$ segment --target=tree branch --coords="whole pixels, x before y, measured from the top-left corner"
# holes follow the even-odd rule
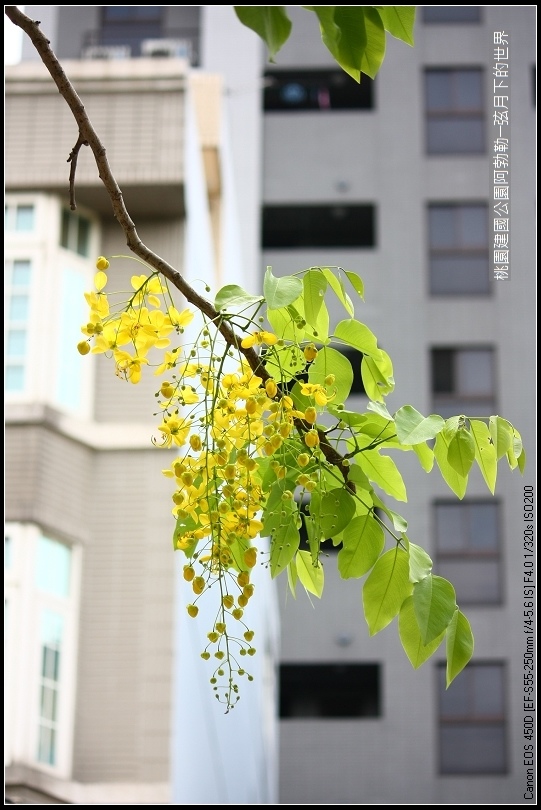
[[[252,348],[243,348],[239,337],[221,313],[206,299],[195,291],[177,270],[146,246],[138,236],[135,225],[125,205],[122,192],[110,168],[105,149],[92,125],[82,102],[50,46],[50,42],[39,29],[40,22],[32,20],[15,6],[5,6],[5,15],[28,35],[55,84],[71,110],[79,130],[78,140],[68,159],[71,163],[70,174],[70,206],[75,209],[74,180],[78,153],[82,145],[88,145],[93,152],[99,176],[110,198],[114,215],[125,234],[127,246],[136,255],[156,271],[164,275],[185,298],[212,321],[227,343],[242,353],[253,371],[265,381],[270,378],[258,353]],[[323,431],[318,431],[321,450],[329,463],[338,467],[347,482],[347,467],[342,456],[330,445]],[[307,432],[303,420],[296,419],[295,423],[300,430]],[[347,486],[354,486],[349,481]]]

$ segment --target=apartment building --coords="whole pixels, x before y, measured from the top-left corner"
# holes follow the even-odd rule
[[[409,522],[409,537],[430,552],[437,573],[455,583],[458,603],[471,622],[476,642],[473,660],[447,691],[444,687],[442,650],[415,672],[401,649],[395,623],[371,639],[362,614],[361,583],[338,578],[333,551],[325,562],[326,587],[321,603],[288,597],[286,583],[278,581],[281,636],[279,674],[279,804],[521,803],[529,801],[524,731],[524,655],[533,652],[524,629],[523,487],[535,485],[534,327],[535,319],[535,6],[419,6],[414,49],[389,37],[385,62],[375,81],[349,82],[317,43],[316,18],[300,7],[287,7],[294,25],[291,39],[270,65],[257,38],[240,27],[231,7],[51,7],[28,7],[31,16],[48,14],[53,45],[61,59],[95,58],[102,48],[136,66],[143,49],[184,53],[191,60],[191,76],[209,70],[223,76],[242,248],[248,269],[244,285],[256,292],[265,266],[282,275],[318,265],[338,265],[359,273],[365,281],[366,303],[357,315],[373,330],[394,362],[396,389],[387,401],[391,413],[407,402],[425,414],[502,414],[520,429],[529,459],[524,477],[501,466],[494,498],[479,475],[472,475],[466,497],[459,502],[435,472],[428,476],[412,459],[400,459],[409,497],[398,509]],[[181,801],[185,768],[180,760],[172,764],[173,800]],[[366,401],[360,380],[351,399],[362,408]],[[233,765],[224,752],[216,756],[224,773]],[[203,785],[205,769],[197,755],[199,777]],[[170,731],[176,735],[183,724],[174,720]]]
[[[251,620],[261,650],[251,670],[254,675],[231,719],[215,700],[209,682],[212,672],[200,656],[212,619],[202,611],[195,623],[187,617],[188,585],[182,578],[182,557],[172,552],[173,518],[170,486],[162,473],[177,454],[152,445],[157,432],[155,392],[160,384],[151,371],[136,387],[120,380],[104,356],[80,357],[75,349],[88,315],[84,292],[92,289],[97,256],[129,253],[89,150],[79,156],[75,183],[76,211],[69,210],[67,158],[77,139],[76,123],[40,61],[28,60],[6,70],[6,364],[5,368],[6,448],[6,689],[5,738],[6,797],[10,803],[156,804],[184,801],[267,803],[276,798],[276,694],[277,614],[272,586],[265,578],[259,583],[257,609]],[[216,289],[232,277],[244,284],[222,99],[222,77],[207,73],[191,74],[184,55],[159,60],[143,56],[136,60],[86,58],[62,62],[107,150],[108,158],[142,240],[179,270],[203,293],[206,283]],[[112,261],[108,282],[116,289],[130,290],[130,277],[141,272],[140,265],[122,257]],[[243,761],[232,754],[245,745]]]

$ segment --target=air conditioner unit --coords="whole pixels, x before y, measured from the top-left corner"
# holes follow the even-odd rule
[[[155,58],[166,57],[181,57],[191,61],[192,48],[190,40],[182,39],[148,39],[141,42],[141,52],[142,56]]]
[[[83,50],[83,58],[92,59],[126,59],[131,57],[131,47],[127,45],[110,45],[108,46],[92,46],[88,47]]]

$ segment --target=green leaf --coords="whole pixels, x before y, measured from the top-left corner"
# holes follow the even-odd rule
[[[345,273],[351,284],[363,302],[364,300],[364,284],[361,278],[355,272],[346,270]]]
[[[321,530],[325,539],[332,538],[346,527],[355,513],[356,508],[354,498],[343,488],[336,488],[322,496],[319,513]]]
[[[387,507],[385,503],[373,492],[373,504],[384,512],[390,519],[395,530],[402,533],[406,532],[408,527],[407,520],[397,513]]]
[[[495,490],[497,474],[497,462],[496,447],[491,438],[489,429],[485,423],[479,420],[470,420],[470,428],[474,443],[475,451],[475,457],[484,479],[491,493],[494,494]]]
[[[248,293],[238,285],[225,285],[216,295],[214,306],[219,311],[233,307],[237,308],[247,306],[264,300],[262,296],[254,296]]]
[[[300,534],[298,529],[293,521],[289,520],[281,523],[272,536],[271,542],[270,565],[272,578],[276,578],[289,564],[298,550],[300,541]]]
[[[390,358],[386,352],[380,349],[380,357],[371,357],[365,354],[363,357],[361,365],[361,375],[365,391],[372,401],[377,402],[383,401],[383,397],[392,392],[394,388],[394,379],[392,375],[392,364]]]
[[[297,307],[290,306],[267,311],[267,319],[274,333],[278,338],[296,343],[303,341],[305,336],[305,331],[304,327],[300,327],[296,324],[304,315],[298,312],[298,301],[296,301]]]
[[[374,482],[385,492],[400,501],[407,501],[407,494],[403,479],[393,459],[388,456],[382,456],[377,449],[373,449],[360,453],[356,455],[356,461],[366,474],[370,481]]]
[[[433,565],[432,560],[425,550],[419,546],[410,542],[409,545],[409,552],[410,558],[409,562],[410,566],[410,581],[416,583],[426,578],[431,572]]]
[[[445,635],[445,631],[428,644],[423,644],[420,631],[417,622],[413,602],[413,597],[409,596],[403,603],[400,609],[398,620],[398,627],[400,639],[403,647],[410,662],[415,669],[419,668],[439,647]]]
[[[457,608],[452,620],[447,629],[446,638],[447,670],[446,668],[446,686],[448,688],[454,679],[464,668],[472,657],[474,648],[474,641],[473,636],[469,622],[465,616]]]
[[[353,316],[354,312],[354,308],[350,298],[345,291],[343,283],[339,271],[336,276],[329,267],[318,268],[323,274],[329,285],[350,316]]]
[[[352,318],[338,322],[335,330],[334,336],[353,348],[357,349],[368,355],[380,356],[380,351],[377,346],[377,339],[367,326]]]
[[[263,290],[265,299],[270,310],[283,308],[294,302],[301,295],[303,288],[303,284],[300,278],[293,276],[275,277],[272,273],[271,267],[267,267],[264,279],[264,286]]]
[[[405,599],[411,594],[413,586],[409,579],[409,568],[408,553],[397,547],[383,554],[377,561],[363,586],[363,604],[370,635],[375,634],[386,627],[398,613]]]
[[[448,461],[452,468],[463,477],[468,475],[475,458],[475,443],[470,431],[465,428],[460,428],[449,442],[448,451]]]
[[[441,577],[428,574],[426,577],[415,583],[413,590],[413,600],[415,613],[423,644],[428,644],[444,632],[452,620],[456,607],[456,595],[455,590],[451,583]]]
[[[324,298],[327,287],[327,282],[323,273],[315,269],[309,269],[305,274],[303,280],[304,303],[305,309],[305,318],[307,323],[315,329],[317,328],[318,318],[321,310],[324,305]]]
[[[411,46],[415,45],[413,33],[415,20],[416,6],[374,6],[381,18],[385,29],[394,37],[403,41]]]
[[[521,452],[517,458],[517,463],[521,474],[524,474],[524,472],[526,464],[526,454],[524,448],[522,448]]]
[[[443,428],[445,421],[441,416],[434,414],[428,417],[425,417],[409,404],[401,408],[394,414],[394,418],[396,425],[396,431],[399,441],[405,445],[416,445],[434,438]]]
[[[283,6],[262,6],[258,7],[240,6],[234,6],[235,13],[242,24],[255,31],[264,41],[269,49],[269,61],[274,63],[274,57],[288,39],[291,31],[292,25]]]
[[[304,6],[307,10],[314,11],[318,18],[321,31],[321,39],[343,70],[359,82],[361,78],[361,72],[365,73],[373,79],[379,69],[385,55],[385,32],[380,15],[371,6]]]
[[[462,476],[448,463],[448,455],[449,439],[444,429],[437,436],[435,441],[434,452],[435,458],[443,478],[451,489],[459,499],[463,499],[467,486],[468,476]]]
[[[363,471],[358,464],[355,463],[350,466],[348,474],[348,480],[354,483],[361,489],[367,492],[373,492],[373,491],[367,476]]]
[[[431,471],[434,463],[434,452],[425,442],[411,446],[413,450],[416,454],[422,467],[427,473]]]
[[[489,432],[496,451],[496,456],[498,460],[507,454],[508,450],[512,447],[513,441],[513,426],[506,420],[496,415],[489,418]]]
[[[267,352],[265,356],[265,366],[268,372],[278,380],[283,379],[288,380],[294,377],[306,367],[306,360],[302,351],[295,345],[287,345],[285,346],[273,346],[271,351]]]
[[[299,580],[306,590],[320,598],[322,594],[324,586],[324,572],[323,567],[319,561],[317,567],[313,564],[310,552],[306,551],[298,551],[296,558],[296,567]]]
[[[369,401],[367,405],[367,409],[376,413],[382,416],[390,421],[393,421],[393,418],[389,412],[384,402],[380,401]]]
[[[353,518],[342,533],[342,548],[339,552],[337,563],[340,574],[343,579],[360,577],[367,573],[373,566],[383,550],[385,542],[383,529],[371,515],[364,515]]]
[[[288,585],[292,595],[296,600],[296,586],[298,579],[298,574],[296,565],[293,560],[287,567],[287,575]]]
[[[308,379],[311,384],[319,384],[326,387],[329,393],[333,397],[332,401],[335,405],[343,403],[349,395],[353,381],[353,371],[350,361],[340,352],[330,347],[323,347],[319,351],[317,356],[310,367],[308,374]],[[335,375],[335,380],[333,384],[328,386],[325,385],[325,379],[331,374]]]

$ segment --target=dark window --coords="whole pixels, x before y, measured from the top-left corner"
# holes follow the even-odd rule
[[[499,533],[500,517],[499,513],[500,507],[498,501],[464,501],[460,503],[452,502],[438,502],[434,504],[434,513],[437,569],[439,574],[452,582],[455,587],[459,604],[497,604],[501,603],[502,584]]]
[[[422,21],[425,23],[479,23],[481,20],[481,14],[480,7],[472,6],[424,6],[422,9]]]
[[[280,249],[325,247],[360,248],[375,246],[375,207],[371,205],[333,205],[269,205],[264,207],[262,219],[262,244],[264,249]]]
[[[132,7],[128,6],[103,6],[101,9],[102,17],[100,33],[100,45],[121,45],[130,46],[132,56],[140,55],[141,42],[146,39],[162,38],[163,32],[162,26],[164,7],[154,6],[149,7],[145,6]]]
[[[446,418],[457,415],[475,416],[492,415],[495,410],[494,352],[491,348],[438,348],[431,351],[431,382],[434,411]]]
[[[377,717],[381,716],[381,701],[380,668],[379,664],[354,664],[333,663],[329,664],[281,664],[280,669],[280,718],[340,718]]]
[[[506,716],[505,711],[505,666],[500,663],[470,663],[457,677],[447,690],[445,686],[445,664],[437,666],[439,703],[439,742],[440,774],[482,774],[507,772]]]
[[[270,71],[264,74],[264,111],[288,110],[293,111],[351,109],[373,109],[373,80],[363,74],[360,84],[341,70],[302,70],[300,71]]]
[[[353,381],[350,393],[350,395],[361,395],[366,396],[366,392],[364,386],[361,374],[361,364],[363,356],[363,352],[348,347],[340,346],[340,351],[342,355],[348,359],[351,364],[353,372]]]
[[[427,121],[427,153],[432,154],[481,154],[485,152],[485,120],[483,96],[483,73],[481,69],[429,69],[425,71],[425,97]]]
[[[472,294],[488,294],[492,289],[489,276],[488,225],[487,205],[483,204],[434,204],[429,206],[428,215],[430,277],[430,292],[435,295]]]

